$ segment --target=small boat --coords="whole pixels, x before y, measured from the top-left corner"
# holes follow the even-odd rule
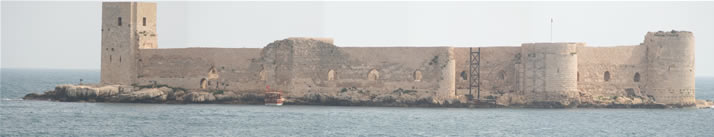
[[[269,86],[266,86],[266,89],[264,99],[265,105],[272,106],[282,106],[283,104],[284,99],[282,96],[282,91],[278,91],[270,90]]]

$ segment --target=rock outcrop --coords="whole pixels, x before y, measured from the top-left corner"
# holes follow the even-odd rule
[[[435,94],[431,92],[412,90],[398,89],[388,94],[382,94],[372,93],[368,90],[356,88],[346,88],[331,94],[317,92],[307,93],[301,97],[287,99],[286,104],[321,105],[356,106],[395,106],[406,107],[410,106],[427,107],[518,107],[541,108],[573,108],[577,107],[592,108],[664,108],[681,107],[655,103],[651,98],[636,96],[629,96],[595,97],[586,93],[580,93],[576,100],[565,102],[530,102],[524,95],[506,93],[498,96],[493,96],[491,100],[474,101],[464,97],[448,100],[443,100],[432,98],[427,94]],[[31,100],[50,100],[68,102],[113,102],[136,103],[213,103],[236,104],[263,104],[263,95],[259,93],[240,93],[232,91],[216,90],[188,90],[163,86],[157,87],[141,87],[114,85],[58,85],[55,89],[41,94],[33,93],[27,95],[22,99]],[[696,108],[712,108],[714,102],[707,100],[697,100]]]

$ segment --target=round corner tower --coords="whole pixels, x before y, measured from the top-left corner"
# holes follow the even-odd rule
[[[660,31],[658,32],[648,32],[643,43],[647,49],[647,61],[648,59],[647,77],[645,89],[646,94],[655,100],[656,103],[687,106],[695,104],[695,46],[694,37],[691,32],[681,31],[664,32]]]
[[[578,62],[576,51],[578,43],[533,43],[531,44],[523,44],[522,49],[522,60],[524,60],[522,76],[521,83],[522,90],[527,96],[532,97],[530,102],[559,102],[564,105],[568,105],[577,94],[577,80]]]

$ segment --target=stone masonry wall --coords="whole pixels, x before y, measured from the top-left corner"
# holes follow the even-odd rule
[[[578,57],[576,53],[577,45],[576,43],[535,43],[533,44],[523,44],[521,54],[522,61],[521,65],[523,69],[520,72],[522,77],[520,84],[521,89],[530,102],[570,102],[577,94],[577,84],[576,80],[577,76],[577,59]]]
[[[613,96],[634,96],[647,97],[641,93],[647,78],[646,71],[646,47],[642,46],[628,46],[606,47],[591,47],[579,46],[577,50],[578,58],[578,87],[580,91],[588,93],[597,98],[609,98]],[[606,81],[606,73],[610,75]]]
[[[275,74],[267,74],[275,77],[275,86],[284,89],[289,96],[296,97],[308,96],[312,94],[317,94],[331,96],[336,96],[346,89],[358,89],[372,95],[389,94],[399,89],[406,90],[411,90],[432,96],[446,96],[453,95],[453,82],[449,82],[453,76],[450,72],[453,62],[450,52],[450,48],[445,47],[423,48],[406,48],[402,47],[388,48],[339,48],[329,43],[303,38],[290,38],[269,44],[263,51],[263,63],[274,69],[267,72]]]
[[[693,105],[695,102],[695,53],[694,37],[691,32],[682,32],[673,31],[669,32],[650,32],[646,34],[644,44],[647,49],[647,59],[648,63],[647,72],[646,94],[651,96],[659,103],[685,105]]]
[[[462,99],[469,91],[469,48],[436,47],[381,47],[377,48],[351,47],[342,48],[335,46],[331,38],[290,38],[273,42],[262,48],[200,48],[158,49],[156,25],[156,4],[141,2],[102,2],[101,84],[140,85],[156,84],[194,90],[229,90],[233,92],[260,93],[268,86],[285,92],[288,98],[306,98],[319,101],[321,96],[336,97],[349,100],[371,101],[382,96],[388,100],[425,100],[433,102],[443,102],[450,99]],[[694,71],[694,37],[692,32],[665,31],[647,33],[644,43],[636,46],[601,47],[586,47],[584,43],[529,43],[516,47],[473,47],[481,52],[479,78],[481,99],[494,99],[501,104],[524,104],[544,102],[558,102],[562,105],[580,101],[603,101],[595,98],[615,98],[622,96],[660,103],[687,106],[695,104]]]
[[[134,39],[135,25],[132,26],[132,21],[135,14],[136,3],[120,2],[104,2],[102,8],[102,23],[101,68],[101,78],[100,82],[104,84],[123,84],[127,85],[133,83],[136,77],[136,67],[135,63],[136,49],[136,40]]]
[[[205,89],[218,89],[241,90],[257,92],[264,90],[265,81],[260,79],[260,73],[263,68],[258,64],[253,62],[260,58],[260,49],[254,48],[181,48],[177,49],[140,49],[141,55],[138,60],[139,68],[138,80],[137,84],[142,85],[148,85],[155,81],[159,84],[165,84],[174,87],[180,87],[188,89],[201,89],[202,80],[205,80]]]
[[[481,98],[484,99],[491,96],[520,91],[518,89],[518,84],[519,79],[517,71],[517,66],[521,61],[520,53],[521,51],[521,47],[481,47],[481,61],[480,70]],[[457,90],[457,95],[464,95],[468,94],[469,82],[469,63],[470,53],[469,48],[455,48],[455,55],[456,65],[455,72],[456,78],[455,83]],[[472,94],[476,95],[476,89],[473,89]],[[473,47],[474,52],[478,50],[478,47]]]

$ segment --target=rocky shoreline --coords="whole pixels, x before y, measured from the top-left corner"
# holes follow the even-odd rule
[[[465,98],[438,101],[431,98],[416,98],[408,94],[398,93],[377,96],[361,95],[355,91],[343,91],[346,93],[335,95],[327,95],[316,93],[305,95],[303,97],[293,98],[288,97],[285,103],[287,105],[318,105],[341,106],[376,106],[399,107],[448,107],[471,108],[689,108],[693,107],[700,108],[712,108],[713,102],[708,100],[697,100],[697,104],[688,106],[659,104],[646,99],[627,97],[616,97],[604,99],[594,99],[590,98],[569,102],[543,102],[521,103],[513,103],[512,97],[508,100],[495,100],[484,102],[469,101]],[[262,92],[257,92],[241,93],[232,91],[216,90],[190,90],[165,86],[138,86],[116,85],[67,85],[57,85],[54,90],[47,91],[43,93],[31,93],[22,98],[25,100],[45,100],[65,102],[107,102],[130,103],[150,103],[183,104],[203,103],[218,104],[264,104]]]

